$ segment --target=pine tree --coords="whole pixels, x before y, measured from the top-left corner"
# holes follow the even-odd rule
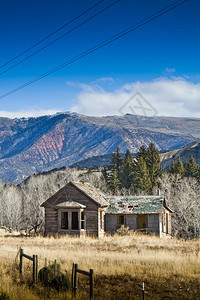
[[[171,165],[169,171],[169,173],[174,174],[176,174],[176,169],[174,160],[172,160]]]
[[[123,163],[121,174],[121,179],[122,187],[126,187],[124,188],[129,189],[131,187],[133,179],[133,159],[131,154],[129,150],[127,150],[125,156]]]
[[[177,161],[175,164],[175,173],[180,175],[182,179],[184,176],[184,169],[183,164],[179,155]]]
[[[139,150],[137,154],[136,155],[137,158],[141,157],[146,161],[148,155],[148,151],[146,147],[143,145],[142,145]]]
[[[109,178],[108,170],[108,166],[104,163],[104,164],[101,171],[102,174],[104,179],[105,179],[106,184],[108,184]]]
[[[151,183],[148,169],[145,160],[144,161],[143,157],[139,157],[135,163],[134,174],[134,190],[137,191],[145,191],[146,193],[150,193],[151,189]]]
[[[149,147],[147,150],[147,155],[146,162],[150,177],[151,185],[151,189],[153,189],[153,187],[157,187],[158,184],[157,181],[158,176],[161,174],[160,162],[160,158],[159,153],[155,147],[153,143],[152,142],[149,146]]]
[[[195,161],[194,157],[192,156],[191,155],[189,161],[184,164],[184,175],[187,177],[193,177],[198,178],[198,172],[199,174],[198,166]]]
[[[116,175],[119,182],[121,188],[121,175],[123,163],[123,158],[119,148],[118,146],[112,156],[111,165],[111,176],[112,176],[114,171],[116,171]]]
[[[123,158],[121,153],[119,147],[117,147],[114,153],[113,152],[111,163],[112,167],[116,166],[115,167],[116,171],[117,169],[118,174],[120,174],[122,165],[123,163]]]
[[[115,165],[114,164],[114,169],[113,169],[109,178],[109,189],[113,192],[111,193],[116,194],[119,189],[121,185],[120,181],[119,181],[117,169]]]

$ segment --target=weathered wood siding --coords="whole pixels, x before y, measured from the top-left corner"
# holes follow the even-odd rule
[[[63,190],[61,194],[57,195],[53,201],[52,205],[59,204],[69,200],[75,201],[86,206],[86,233],[87,235],[98,236],[102,234],[99,231],[99,219],[98,205],[83,193],[76,188],[72,185],[67,185],[65,190]],[[58,217],[57,210],[51,208],[49,213],[49,208],[46,208],[47,214],[50,214],[50,218],[45,219],[45,232],[58,232]],[[78,236],[80,233],[78,230],[77,232]]]
[[[98,211],[98,237],[102,237],[104,236],[104,232],[105,224],[104,225],[105,217],[105,212],[104,208],[99,208]]]
[[[171,213],[168,212],[168,233],[170,236],[172,232],[171,223]]]
[[[57,222],[58,217],[57,210],[53,208],[45,208],[45,235],[52,233],[57,233],[58,231],[58,220]]]
[[[105,217],[105,230],[108,232],[113,232],[117,230],[120,227],[119,222],[119,215],[117,214],[106,214]],[[147,217],[147,230],[149,233],[152,232],[158,234],[159,234],[159,214],[148,214]],[[138,215],[136,214],[126,214],[128,215],[124,215],[125,227],[129,227],[130,230],[137,230],[138,228]]]
[[[159,214],[150,214],[146,217],[148,218],[147,224],[148,222],[148,232],[151,233],[159,234]]]
[[[125,226],[129,227],[129,229],[134,230],[138,229],[137,228],[137,215],[126,215],[125,222]]]
[[[172,235],[171,234],[171,214],[168,210],[164,208],[163,211],[163,212],[160,216],[160,236]]]
[[[106,214],[105,217],[105,228],[106,232],[113,232],[117,230],[119,228],[118,223],[118,215],[112,214]]]

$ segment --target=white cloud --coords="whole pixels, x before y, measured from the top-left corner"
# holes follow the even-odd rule
[[[28,118],[29,117],[37,117],[46,115],[50,115],[54,114],[59,110],[52,109],[48,109],[50,110],[39,110],[21,111],[0,111],[0,117],[16,118],[20,118],[24,117]]]
[[[168,78],[163,77],[150,81],[143,82],[139,81],[125,84],[112,92],[109,92],[102,88],[100,88],[95,85],[88,85],[84,84],[80,85],[82,90],[77,96],[76,104],[69,110],[88,115],[102,116],[103,115],[120,115],[120,109],[135,93],[139,93],[147,100],[143,104],[156,109],[153,111],[146,115],[154,115],[156,110],[158,115],[167,116],[190,117],[200,117],[200,83],[193,83],[182,77],[178,77]],[[132,101],[131,105],[127,105],[123,113],[131,113],[130,106],[135,107],[136,105]],[[143,114],[140,109],[134,109],[136,114]]]
[[[165,72],[168,73],[175,73],[176,71],[176,69],[174,68],[167,68],[169,67],[165,68]]]
[[[114,82],[114,79],[111,77],[103,77],[101,78],[100,78],[92,82],[91,83],[91,84],[95,83],[95,84],[99,82]]]

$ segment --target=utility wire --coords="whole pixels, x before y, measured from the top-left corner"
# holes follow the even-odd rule
[[[55,72],[73,63],[103,47],[117,40],[122,37],[139,28],[158,18],[163,15],[171,11],[176,8],[190,0],[185,0],[183,1],[177,1],[170,5],[160,10],[148,17],[147,17],[141,21],[131,26],[117,34],[106,40],[98,44],[94,47],[87,50],[83,52],[77,56],[63,63],[43,74],[29,81],[6,93],[1,96],[0,95],[0,99],[2,99],[24,88],[29,85],[30,85]]]
[[[79,15],[75,17],[53,32],[48,35],[36,43],[31,46],[27,49],[19,54],[2,65],[1,64],[0,68],[2,68],[11,62],[22,56],[22,55],[26,53],[44,41],[58,32],[62,29],[70,24],[81,17],[94,8],[106,0],[102,0],[98,2],[90,7],[86,10],[84,11]]]
[[[22,63],[33,56],[51,45],[56,42],[70,33],[74,31],[86,23],[93,19],[97,16],[104,12],[108,9],[110,8],[121,0],[117,0],[100,11],[89,18],[73,28],[68,31],[62,35],[46,45],[31,54],[17,63],[10,67],[0,73],[0,76],[12,69],[18,65]]]

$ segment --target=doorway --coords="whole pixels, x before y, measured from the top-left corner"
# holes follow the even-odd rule
[[[145,215],[138,215],[138,229],[146,229],[147,227],[147,216]]]
[[[72,212],[72,225],[71,229],[74,230],[78,230],[79,229],[78,222],[78,212]]]

